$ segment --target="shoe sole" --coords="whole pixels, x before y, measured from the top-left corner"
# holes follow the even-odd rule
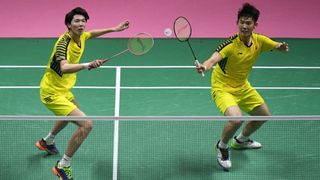
[[[217,158],[217,162],[218,164],[224,171],[229,172],[229,169],[231,168],[226,168],[221,165],[218,160]]]
[[[36,144],[35,144],[37,148],[43,151],[44,151],[48,152],[47,148],[44,148],[43,145],[42,147],[38,141]]]
[[[60,180],[63,180],[59,174],[55,167],[54,168],[53,166],[52,171],[57,177],[59,177]]]
[[[38,141],[36,144],[35,144],[38,149],[46,152],[51,155],[54,155],[59,153],[54,153],[50,151],[46,148],[45,148],[42,146],[41,145]]]
[[[232,149],[236,150],[240,150],[251,149],[258,149],[262,148],[262,146],[260,147],[240,147],[236,145],[231,145],[233,144],[230,145]]]

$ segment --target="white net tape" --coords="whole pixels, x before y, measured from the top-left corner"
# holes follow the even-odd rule
[[[74,116],[12,116],[8,115],[6,116],[0,116],[0,120],[57,120],[70,121],[93,120],[114,120],[139,121],[143,120],[147,121],[149,120],[164,121],[168,120],[169,121],[173,120],[178,121],[206,121],[215,120],[220,121],[235,120],[250,120],[259,121],[276,120],[274,121],[283,120],[320,120],[320,115],[308,115],[286,116],[88,116],[84,117]]]

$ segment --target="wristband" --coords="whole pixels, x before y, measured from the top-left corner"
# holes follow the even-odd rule
[[[80,65],[82,65],[84,69],[88,69],[89,68],[89,64],[91,63],[83,63]]]

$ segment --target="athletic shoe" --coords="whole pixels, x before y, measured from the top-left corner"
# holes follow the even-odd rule
[[[59,160],[53,168],[52,167],[52,172],[57,176],[61,179],[59,180],[73,180],[72,174],[72,170],[71,166],[65,167],[60,167],[58,166]]]
[[[231,146],[232,148],[237,150],[238,149],[257,149],[262,147],[261,143],[260,143],[256,141],[254,141],[250,139],[246,141],[242,142],[241,142],[235,137],[234,137],[231,143]]]
[[[216,146],[216,150],[217,160],[218,163],[223,169],[227,171],[231,168],[232,164],[229,156],[229,150],[228,148],[226,149],[219,148],[218,145],[220,141],[221,140],[219,140]]]
[[[58,149],[56,148],[55,143],[51,145],[47,145],[46,143],[47,142],[43,140],[45,139],[42,139],[37,142],[36,143],[36,147],[43,151],[45,151],[49,154],[53,154],[52,155],[59,153]]]

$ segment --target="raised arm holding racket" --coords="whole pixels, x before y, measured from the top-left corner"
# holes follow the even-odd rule
[[[206,70],[200,71],[202,70],[198,70],[200,66],[200,64],[189,41],[190,38],[192,33],[192,28],[190,23],[187,19],[186,17],[180,16],[174,22],[174,32],[177,39],[181,42],[187,42],[188,45],[191,51],[195,61],[194,62],[195,65],[197,69],[202,75],[204,78],[204,71]]]

